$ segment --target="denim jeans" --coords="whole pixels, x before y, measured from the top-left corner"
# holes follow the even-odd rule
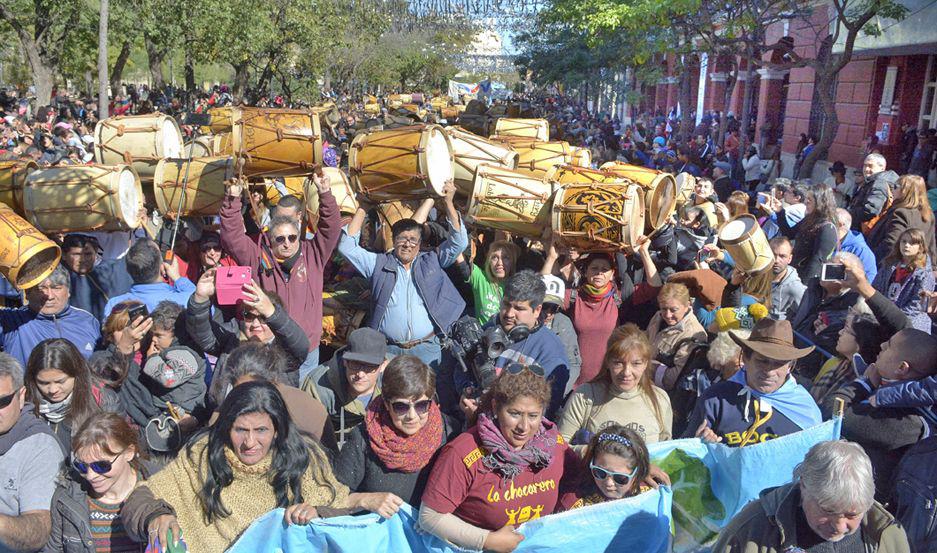
[[[408,349],[403,349],[393,345],[388,345],[388,351],[392,356],[403,355],[412,355],[417,357],[431,368],[436,374],[436,388],[440,409],[448,413],[458,410],[459,397],[455,390],[452,371],[453,363],[443,361],[449,358],[448,352],[444,352],[438,337],[435,337],[431,340],[420,344]]]
[[[304,362],[299,366],[299,385],[301,388],[307,375],[313,371],[319,364],[319,348],[317,347],[309,351]]]

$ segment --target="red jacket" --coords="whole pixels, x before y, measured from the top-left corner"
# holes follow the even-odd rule
[[[323,270],[338,242],[341,231],[341,216],[335,199],[330,191],[320,195],[318,231],[311,240],[302,240],[300,244],[300,257],[294,265],[287,279],[273,257],[265,234],[261,234],[256,242],[247,236],[241,212],[241,197],[226,196],[222,201],[220,230],[222,248],[240,265],[250,266],[255,279],[264,290],[276,292],[283,301],[288,314],[305,332],[313,348],[319,347],[322,331],[322,302]]]

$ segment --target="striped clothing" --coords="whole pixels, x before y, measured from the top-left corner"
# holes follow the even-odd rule
[[[134,543],[127,534],[120,516],[121,504],[113,505],[104,503],[89,496],[88,501],[90,512],[90,525],[96,553],[141,553],[144,549],[145,544]]]

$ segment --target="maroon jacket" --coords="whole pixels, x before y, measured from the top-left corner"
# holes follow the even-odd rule
[[[239,265],[250,266],[255,279],[264,290],[273,291],[283,300],[287,313],[303,330],[309,339],[311,347],[316,348],[320,344],[322,329],[322,304],[323,270],[338,242],[341,230],[340,212],[335,199],[330,191],[320,195],[318,230],[313,239],[300,241],[300,256],[290,272],[288,282],[279,265],[274,261],[265,232],[255,241],[247,236],[241,212],[241,198],[228,196],[223,199],[220,215],[221,219],[221,243],[224,250],[232,256]]]

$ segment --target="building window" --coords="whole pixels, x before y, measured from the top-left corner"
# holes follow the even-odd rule
[[[937,62],[934,55],[930,55],[928,58],[927,70],[922,99],[918,128],[922,130],[937,127]]]

